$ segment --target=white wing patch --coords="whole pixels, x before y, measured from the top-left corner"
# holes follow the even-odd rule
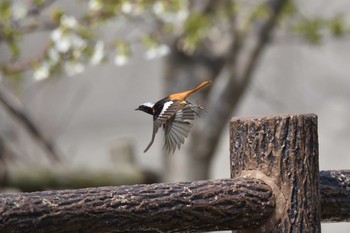
[[[168,102],[164,103],[163,108],[160,114],[159,115],[159,116],[163,116],[164,114],[174,102],[172,101],[166,101]]]

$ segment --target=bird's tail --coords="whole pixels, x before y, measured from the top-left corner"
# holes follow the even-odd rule
[[[200,85],[193,89],[189,91],[188,92],[186,98],[191,95],[205,88],[211,84],[212,82],[210,79],[209,81],[205,81],[200,84]]]
[[[174,99],[182,101],[185,100],[191,95],[205,88],[211,84],[213,82],[210,80],[202,82],[199,86],[198,86],[195,88],[191,90],[190,90],[180,93],[170,95],[170,99]]]

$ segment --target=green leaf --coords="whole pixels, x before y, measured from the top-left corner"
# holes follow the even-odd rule
[[[8,45],[11,51],[13,59],[14,58],[18,58],[21,54],[21,53],[20,49],[18,45],[15,41],[12,41],[8,42]]]
[[[250,16],[250,21],[260,20],[265,19],[267,19],[270,14],[270,9],[264,4],[261,5],[255,8],[252,12]]]
[[[208,17],[208,16],[196,14],[194,14],[189,17],[185,23],[184,28],[184,36],[182,39],[181,43],[183,50],[187,52],[188,53],[193,53],[199,44],[204,38],[207,34],[210,28],[210,21]]]
[[[43,6],[45,4],[45,0],[33,0],[33,3],[38,6]]]
[[[126,57],[130,57],[131,55],[131,49],[129,44],[123,41],[119,40],[118,39],[115,43],[115,46],[117,54],[118,54],[122,55]]]
[[[58,25],[59,25],[61,18],[64,14],[65,14],[63,10],[59,9],[57,9],[53,11],[51,15],[53,21]]]
[[[155,47],[158,43],[158,42],[155,37],[148,35],[146,35],[142,37],[141,40],[141,41],[146,48],[147,49],[149,49]]]
[[[303,36],[310,42],[315,44],[319,44],[321,41],[321,35],[320,31],[322,28],[322,20],[318,19],[319,18],[316,18],[312,19],[306,19],[300,22],[296,25],[295,24],[294,30],[299,34]]]
[[[337,37],[343,36],[345,33],[345,23],[343,17],[336,17],[336,18],[331,20],[329,23],[329,28],[333,35]]]
[[[293,1],[287,1],[284,5],[283,10],[283,14],[288,16],[292,16],[294,15],[298,12],[298,8],[297,7]]]

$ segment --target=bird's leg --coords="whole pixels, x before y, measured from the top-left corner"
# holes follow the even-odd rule
[[[199,117],[199,112],[198,114],[197,109],[199,109],[203,111],[205,111],[205,109],[201,106],[199,104],[197,100],[197,105],[195,105],[188,101],[185,102],[187,102],[187,106],[189,106],[193,112],[195,112],[198,117]]]

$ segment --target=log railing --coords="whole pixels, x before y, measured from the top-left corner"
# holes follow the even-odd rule
[[[0,232],[198,232],[220,230],[235,230],[242,232],[320,232],[320,221],[348,221],[350,217],[350,171],[318,171],[318,151],[317,118],[313,113],[305,115],[288,115],[265,117],[233,118],[230,127],[230,153],[231,179],[226,179],[164,184],[137,185],[26,193],[0,194]]]
[[[73,232],[109,232],[113,230],[117,232],[139,232],[144,231],[148,232],[162,231],[166,232],[175,231],[204,231],[220,229],[239,229],[258,226],[274,211],[275,203],[270,187],[261,180],[237,178],[211,181],[184,182],[168,184],[135,185],[115,187],[106,187],[75,190],[26,193],[19,195],[2,195],[2,202],[5,209],[0,209],[2,213],[2,222],[0,226],[1,232],[31,232],[34,225],[36,231],[49,232],[62,232],[63,230]]]

